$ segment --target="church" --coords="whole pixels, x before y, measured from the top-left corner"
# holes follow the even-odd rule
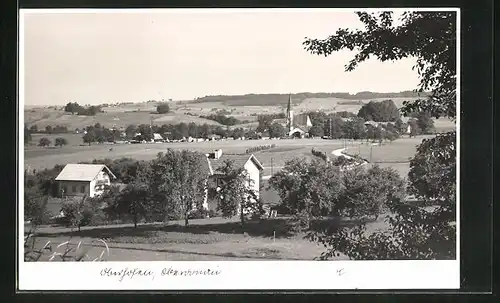
[[[286,114],[286,124],[287,136],[293,138],[303,138],[308,136],[308,132],[312,124],[309,115],[305,114],[301,114],[295,115],[292,106],[292,99],[290,94],[289,97]]]

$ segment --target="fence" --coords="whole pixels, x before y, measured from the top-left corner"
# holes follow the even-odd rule
[[[249,154],[250,153],[258,152],[259,151],[271,149],[276,147],[276,144],[272,144],[268,145],[263,145],[250,148],[245,151],[245,153]]]

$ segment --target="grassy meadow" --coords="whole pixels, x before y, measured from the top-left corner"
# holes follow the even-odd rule
[[[48,240],[54,247],[69,240],[74,248],[81,240],[83,249],[90,257],[97,257],[105,248],[104,244],[96,239],[103,239],[109,247],[109,256],[105,255],[104,260],[109,261],[224,261],[238,260],[242,261],[289,260],[312,260],[319,257],[325,248],[304,238],[304,233],[294,232],[289,218],[283,217],[274,219],[247,221],[243,232],[237,218],[228,219],[216,218],[191,220],[190,225],[186,227],[179,221],[157,224],[142,224],[135,228],[129,225],[82,227],[81,231],[72,231],[68,228],[56,227],[49,227],[41,228],[35,246],[40,249]],[[367,233],[387,228],[386,222],[381,218],[367,224]],[[340,227],[359,223],[346,220],[333,220],[328,223]],[[39,261],[48,261],[51,252],[46,252]],[[335,260],[347,260],[346,255],[335,256]],[[64,248],[52,248],[57,251]]]

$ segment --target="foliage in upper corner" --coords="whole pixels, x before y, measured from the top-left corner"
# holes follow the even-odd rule
[[[416,58],[415,68],[420,78],[419,92],[432,90],[432,94],[425,99],[404,103],[402,110],[405,115],[417,111],[427,111],[434,117],[438,118],[442,116],[455,118],[456,114],[456,12],[404,12],[400,19],[400,25],[394,25],[392,12],[385,11],[377,13],[360,12],[356,13],[364,26],[364,30],[338,29],[336,33],[325,39],[318,39],[306,38],[303,44],[306,50],[313,54],[328,56],[334,52],[345,49],[357,52],[353,59],[345,66],[346,71],[352,71],[362,62],[373,56],[383,62],[397,60],[411,57]]]

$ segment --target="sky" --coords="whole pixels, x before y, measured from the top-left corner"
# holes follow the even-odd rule
[[[85,104],[124,102],[140,102],[150,100],[189,100],[207,95],[232,95],[254,93],[343,92],[355,93],[360,91],[395,92],[416,89],[418,82],[417,74],[412,69],[414,59],[382,63],[373,58],[363,63],[355,71],[345,72],[344,66],[355,55],[351,51],[340,51],[327,57],[310,54],[303,47],[304,37],[325,38],[340,28],[362,28],[361,24],[354,12],[325,10],[295,11],[207,10],[178,10],[144,11],[132,13],[67,12],[63,13],[25,11],[21,27],[21,55],[25,62],[20,65],[21,88],[24,87],[24,105],[63,105],[70,101]]]

